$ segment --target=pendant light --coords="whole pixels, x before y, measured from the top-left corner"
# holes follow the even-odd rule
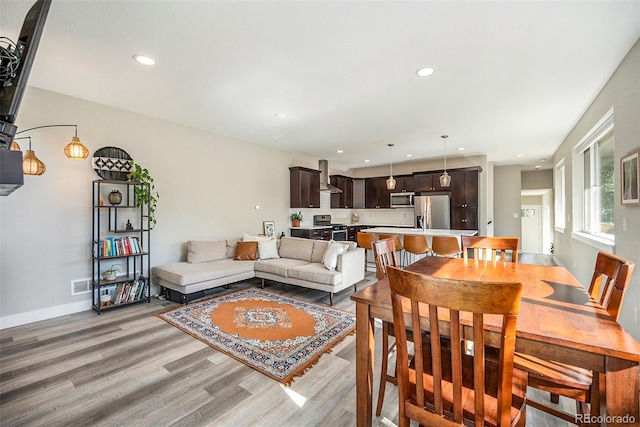
[[[73,136],[71,142],[64,147],[64,152],[67,157],[71,159],[85,159],[89,156],[89,151],[87,147],[83,145],[77,135],[77,125],[73,124],[56,124],[50,125],[39,126],[19,131],[16,135],[35,130],[44,128],[61,127],[74,127],[75,129],[74,138]]]
[[[46,166],[41,160],[36,157],[35,152],[31,148],[31,138],[27,137],[29,140],[29,148],[26,153],[23,159],[23,173],[26,175],[32,175],[36,176],[43,175],[46,170]]]
[[[390,148],[391,154],[390,175],[388,179],[386,181],[386,189],[391,190],[395,189],[396,184],[396,180],[393,177],[392,169],[393,159],[393,148],[394,144],[387,144]]]
[[[448,137],[448,135],[442,135],[441,138],[443,139],[444,145],[444,173],[439,177],[441,187],[449,187],[451,182],[451,176],[447,173],[446,168],[446,140]]]

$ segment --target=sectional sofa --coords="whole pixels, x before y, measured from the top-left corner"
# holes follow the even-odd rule
[[[260,239],[256,244],[257,248],[255,259],[243,259],[239,252],[246,252],[246,241],[250,239],[246,236],[241,240],[199,241],[188,241],[187,246],[187,261],[152,267],[152,282],[165,288],[171,300],[187,304],[192,300],[204,296],[205,290],[256,277],[262,279],[261,284],[263,288],[265,279],[328,292],[330,305],[333,305],[333,294],[353,285],[355,291],[357,283],[364,279],[364,249],[358,248],[354,242],[337,242],[288,237],[277,240]]]

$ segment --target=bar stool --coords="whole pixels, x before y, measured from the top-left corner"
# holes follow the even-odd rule
[[[404,235],[404,248],[406,252],[411,254],[418,255],[426,254],[431,252],[425,235]]]
[[[367,270],[367,251],[372,250],[372,246],[373,242],[377,240],[375,233],[363,232],[357,232],[357,246],[364,248],[365,252],[364,261],[365,274]]]
[[[452,236],[433,236],[432,241],[432,251],[439,256],[452,257],[458,257],[462,252],[457,238]]]
[[[390,239],[394,239],[395,249],[399,254],[399,267],[403,267],[407,265],[407,262],[404,262],[403,261],[403,253],[406,261],[406,252],[401,240],[400,239],[399,235],[395,234],[390,234],[381,233],[379,236],[379,240]]]

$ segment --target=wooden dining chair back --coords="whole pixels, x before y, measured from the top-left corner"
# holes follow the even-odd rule
[[[399,252],[398,257],[399,266],[407,266],[403,255],[407,253],[404,251],[404,247],[403,243],[398,234],[391,234],[379,233],[379,240],[390,239],[394,240],[395,247],[397,252]]]
[[[457,238],[453,236],[432,236],[432,249],[435,254],[439,256],[451,257],[455,257],[459,256],[461,252],[460,245]]]
[[[605,379],[602,373],[595,374],[591,371],[551,360],[546,360],[531,356],[517,354],[515,360],[519,368],[525,370],[528,374],[529,386],[550,393],[551,403],[558,404],[560,395],[575,400],[576,404],[576,413],[583,417],[588,414],[594,417],[600,416],[600,398],[599,389],[604,383]],[[589,291],[591,297],[602,305],[613,319],[618,320],[625,292],[628,288],[635,264],[629,260],[607,252],[598,252]],[[529,400],[528,404],[537,409],[569,422],[576,423],[576,416],[546,402],[535,400]]]
[[[395,242],[393,238],[389,238],[381,240],[375,241],[372,244],[373,254],[376,266],[376,273],[378,280],[380,280],[386,277],[386,270],[387,266],[398,266]]]
[[[606,308],[612,318],[618,320],[625,292],[629,285],[634,266],[633,262],[629,260],[613,254],[605,252],[599,252],[597,256],[594,271],[590,285],[589,292],[592,298],[599,302],[602,306]]]
[[[390,287],[397,346],[397,359],[400,427],[410,426],[410,418],[425,426],[458,425],[471,422],[478,426],[500,426],[525,425],[526,373],[514,369],[513,362],[515,346],[516,321],[523,287],[522,283],[504,282],[476,282],[437,278],[388,266],[387,271]],[[501,316],[500,337],[491,343],[493,351],[485,351],[484,319],[487,314]],[[410,364],[406,327],[413,329],[414,355]],[[473,339],[473,354],[469,356],[462,345],[464,338]],[[441,345],[441,327],[451,333],[447,347]],[[429,343],[423,343],[422,332],[429,332]],[[420,319],[426,316],[430,319],[427,323]],[[406,325],[405,314],[411,323]]]
[[[468,261],[469,250],[471,251],[475,260],[481,259],[496,262],[498,258],[502,261],[510,261],[516,263],[518,262],[519,237],[494,237],[472,236],[461,236],[464,261]],[[507,251],[510,251],[510,256],[507,256]]]

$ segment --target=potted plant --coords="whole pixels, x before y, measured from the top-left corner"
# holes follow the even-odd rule
[[[120,271],[120,268],[116,265],[110,265],[112,266],[108,269],[102,272],[103,280],[115,280],[118,272]]]
[[[303,219],[303,216],[300,210],[298,213],[293,213],[290,217],[292,224],[293,227],[300,227],[300,224]]]
[[[144,185],[135,185],[136,208],[146,204],[148,205],[148,226],[150,230],[153,229],[156,223],[155,214],[159,193],[155,191],[154,180],[150,175],[147,169],[142,167],[138,164],[131,160],[129,160],[130,170],[127,177],[130,181]]]

